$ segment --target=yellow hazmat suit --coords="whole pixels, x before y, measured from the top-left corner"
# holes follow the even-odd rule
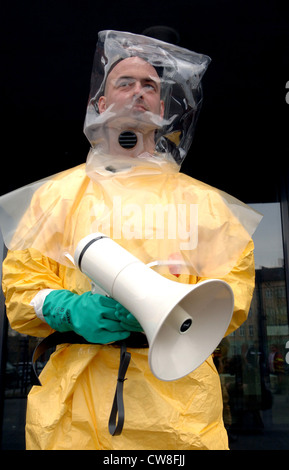
[[[78,241],[92,231],[102,230],[143,262],[173,259],[180,250],[174,239],[170,240],[165,228],[163,238],[158,239],[155,231],[144,234],[144,214],[137,212],[136,208],[144,208],[148,204],[198,205],[198,232],[200,251],[192,249],[196,256],[190,260],[190,250],[183,250],[181,257],[194,267],[192,271],[175,276],[168,267],[161,273],[176,282],[195,284],[217,273],[216,266],[224,255],[228,268],[222,277],[233,289],[235,300],[234,313],[227,334],[239,327],[246,319],[254,288],[253,242],[226,204],[219,191],[183,174],[166,170],[148,174],[140,168],[124,174],[100,175],[92,181],[85,172],[85,164],[58,175],[37,190],[16,235],[20,239],[32,237],[35,242],[32,247],[10,251],[3,265],[3,288],[6,299],[7,313],[12,327],[21,333],[43,337],[52,333],[51,328],[37,317],[30,302],[41,289],[65,289],[81,294],[91,289],[90,281],[71,264],[65,262],[65,254],[72,254]],[[119,363],[119,348],[113,345],[66,345],[58,347],[41,374],[42,386],[33,386],[28,398],[26,436],[28,449],[176,449],[228,449],[228,440],[222,417],[222,395],[219,376],[210,357],[196,370],[184,378],[170,382],[159,381],[149,370],[147,349],[130,349],[131,359],[124,385],[125,422],[122,435],[112,437],[108,430],[108,421],[114,396]],[[232,257],[227,254],[234,239],[243,239]],[[115,217],[122,217],[121,224],[126,230],[121,231],[119,226],[113,231]],[[122,206],[117,212],[111,209],[120,202]],[[201,267],[200,256],[206,254],[206,259]]]

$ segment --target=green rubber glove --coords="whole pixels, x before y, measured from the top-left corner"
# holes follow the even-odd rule
[[[54,329],[60,332],[73,331],[80,335],[90,342],[104,344],[125,339],[129,336],[131,331],[142,331],[140,324],[137,321],[124,307],[112,298],[89,292],[79,295],[73,293],[67,290],[56,290],[49,293],[44,302],[42,310],[46,322]]]

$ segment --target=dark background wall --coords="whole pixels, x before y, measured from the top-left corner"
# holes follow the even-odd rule
[[[105,29],[121,30],[141,34],[145,28],[156,25],[167,25],[178,31],[180,38],[179,46],[209,55],[213,60],[203,80],[204,102],[192,146],[183,166],[182,171],[228,192],[247,202],[275,200],[280,173],[288,172],[289,122],[289,106],[286,102],[286,84],[289,80],[289,0],[180,0],[147,0],[143,2],[128,0],[106,2],[98,0],[31,0],[27,2],[20,0],[1,0],[1,95],[2,160],[1,179],[1,194],[33,181],[84,162],[90,146],[82,131],[88,95],[91,69],[98,31]]]

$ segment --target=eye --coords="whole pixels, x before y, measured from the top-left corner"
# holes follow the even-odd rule
[[[148,91],[155,91],[157,90],[156,85],[152,82],[148,82],[144,84],[144,88]]]
[[[146,83],[145,88],[149,90],[154,90],[154,89],[153,85],[149,84],[147,84]]]
[[[134,80],[130,78],[122,78],[117,81],[116,86],[118,88],[125,88],[131,86],[134,82]]]

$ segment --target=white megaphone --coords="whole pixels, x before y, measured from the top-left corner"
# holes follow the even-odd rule
[[[79,269],[113,298],[120,303],[137,318],[146,335],[149,345],[149,364],[152,372],[159,379],[166,381],[176,380],[190,373],[203,363],[214,350],[222,339],[230,322],[234,306],[234,296],[231,288],[226,282],[219,280],[207,280],[195,285],[190,285],[169,280],[154,271],[130,253],[108,237],[100,233],[96,233],[83,238],[77,246],[74,257],[75,262]]]

